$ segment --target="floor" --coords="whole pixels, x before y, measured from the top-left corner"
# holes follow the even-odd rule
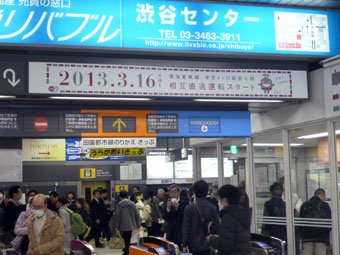
[[[122,251],[120,250],[116,250],[110,249],[110,248],[106,246],[105,248],[97,248],[96,251],[96,255],[121,255],[122,253]]]

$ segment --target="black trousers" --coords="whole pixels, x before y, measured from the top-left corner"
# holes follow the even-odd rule
[[[124,240],[125,246],[123,255],[129,255],[129,248],[131,243],[132,231],[122,231],[122,236]]]
[[[151,230],[152,229],[151,233],[149,233],[150,236],[161,237],[163,237],[163,234],[161,230],[162,229],[162,225],[154,222],[152,224]]]
[[[88,242],[94,238],[95,240],[95,244],[96,246],[100,245],[100,241],[99,241],[101,234],[103,230],[103,225],[101,224],[97,224],[95,223],[92,227],[91,231],[89,235],[86,239],[87,243]]]
[[[109,222],[106,221],[104,224],[102,231],[103,231],[103,238],[105,238],[109,241],[112,236],[112,234],[109,226]]]

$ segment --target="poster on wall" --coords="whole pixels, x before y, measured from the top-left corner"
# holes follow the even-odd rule
[[[163,97],[179,97],[198,98],[202,97],[227,98],[286,99],[308,99],[307,80],[307,72],[294,70],[232,69],[186,68],[156,66],[137,66],[127,65],[67,63],[29,62],[29,94],[36,94],[64,95],[115,96],[144,97],[148,96]],[[148,130],[154,133],[158,130],[158,132],[172,133],[178,131],[178,117],[175,113],[166,115],[148,115]],[[117,118],[110,123],[111,127],[119,119]],[[164,127],[159,124],[169,123]],[[170,125],[171,129],[164,129]],[[123,129],[128,127],[122,124]],[[125,122],[121,118],[120,123]]]
[[[22,154],[22,150],[10,149],[0,149],[0,159],[1,165],[0,170],[1,182],[22,182],[23,178]]]
[[[120,180],[141,180],[142,178],[142,164],[138,163],[130,163],[132,164],[122,165],[120,167]]]
[[[65,139],[23,139],[22,141],[23,157],[23,161],[65,161],[66,150],[66,146]]]
[[[91,157],[91,149],[86,147],[87,146],[83,147],[81,138],[76,138],[78,139],[66,139],[66,161],[123,161],[127,158],[124,156],[112,156],[108,155],[94,156]]]

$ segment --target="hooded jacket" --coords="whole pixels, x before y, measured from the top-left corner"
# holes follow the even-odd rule
[[[251,209],[243,208],[239,205],[231,205],[223,209],[220,213],[221,222],[219,226],[218,236],[212,236],[209,241],[209,245],[218,250],[218,254],[223,255],[246,255],[250,254],[250,233],[251,213]]]
[[[218,226],[219,222],[218,212],[215,206],[206,198],[197,198],[197,207],[195,203],[189,205],[185,208],[182,234],[183,242],[183,247],[189,247],[190,252],[197,253],[209,250],[208,244],[206,240],[206,236],[208,235],[208,224],[212,222],[214,226]],[[200,212],[203,218],[203,223],[200,214]]]
[[[34,255],[34,249],[37,248],[39,249],[39,255],[60,255],[64,254],[64,237],[65,239],[64,225],[62,221],[59,216],[55,213],[47,209],[46,216],[46,221],[43,227],[41,237],[40,245],[38,246],[33,229],[33,223],[36,218],[33,214],[29,218],[27,227],[28,235],[30,241],[28,250],[27,255]]]
[[[128,231],[132,231],[137,229],[140,228],[141,221],[135,204],[130,200],[126,199],[124,199],[118,203],[116,211],[116,226],[119,231],[127,232]]]
[[[11,241],[11,244],[14,249],[18,249],[20,246],[25,236],[27,236],[27,224],[29,217],[32,214],[31,209],[26,210],[28,211],[21,212],[21,213],[19,216],[15,226],[14,232],[16,236],[14,240]]]

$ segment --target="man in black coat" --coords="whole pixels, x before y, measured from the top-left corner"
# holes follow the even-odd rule
[[[208,189],[208,184],[203,180],[194,183],[193,189],[196,199],[195,203],[189,205],[185,208],[183,226],[183,230],[182,235],[184,251],[188,253],[188,248],[191,254],[198,255],[210,255],[211,253],[209,246],[206,240],[209,232],[208,227],[210,225],[218,226],[219,222],[218,212],[215,206],[207,199]]]
[[[303,244],[304,250],[304,254],[314,254],[318,255],[327,253],[327,245],[329,245],[330,239],[330,234],[331,228],[304,227],[301,227],[301,233]],[[321,189],[317,189],[311,199],[303,204],[300,211],[300,217],[308,219],[331,219],[331,210],[329,205],[325,202],[326,198],[325,190]]]
[[[98,248],[103,248],[104,246],[99,240],[101,233],[102,232],[104,228],[104,224],[106,220],[106,210],[105,205],[102,199],[100,199],[100,192],[99,190],[95,190],[94,189],[93,194],[94,199],[92,201],[90,205],[90,214],[92,223],[92,227],[91,231],[89,235],[86,239],[87,242],[94,238],[95,240],[95,246]]]
[[[206,238],[210,246],[211,246],[216,250],[218,250],[218,254],[223,255],[250,255],[250,233],[251,213],[251,209],[247,208],[242,208],[239,203],[240,203],[241,193],[239,189],[231,185],[224,185],[219,190],[218,194],[220,198],[220,203],[223,208],[220,213],[221,222],[219,225],[218,235],[211,235]]]
[[[182,246],[182,232],[184,213],[185,207],[189,204],[187,200],[180,200],[180,187],[176,184],[172,184],[169,189],[170,197],[166,203],[163,206],[162,210],[163,218],[167,222],[166,233],[166,239],[175,243],[180,247]]]
[[[285,218],[286,216],[286,206],[284,200],[282,199],[283,189],[282,184],[276,182],[270,186],[270,191],[272,198],[265,203],[264,208],[264,216],[267,217]],[[262,234],[275,237],[280,239],[284,241],[287,241],[287,232],[286,227],[285,225],[281,225],[267,224],[268,225],[263,225],[262,232]]]
[[[4,211],[4,231],[8,231],[11,235],[13,234],[15,225],[18,218],[21,212],[25,210],[25,206],[23,206],[20,202],[23,193],[21,187],[16,185],[15,185],[9,188],[9,197],[10,199],[8,204]]]

